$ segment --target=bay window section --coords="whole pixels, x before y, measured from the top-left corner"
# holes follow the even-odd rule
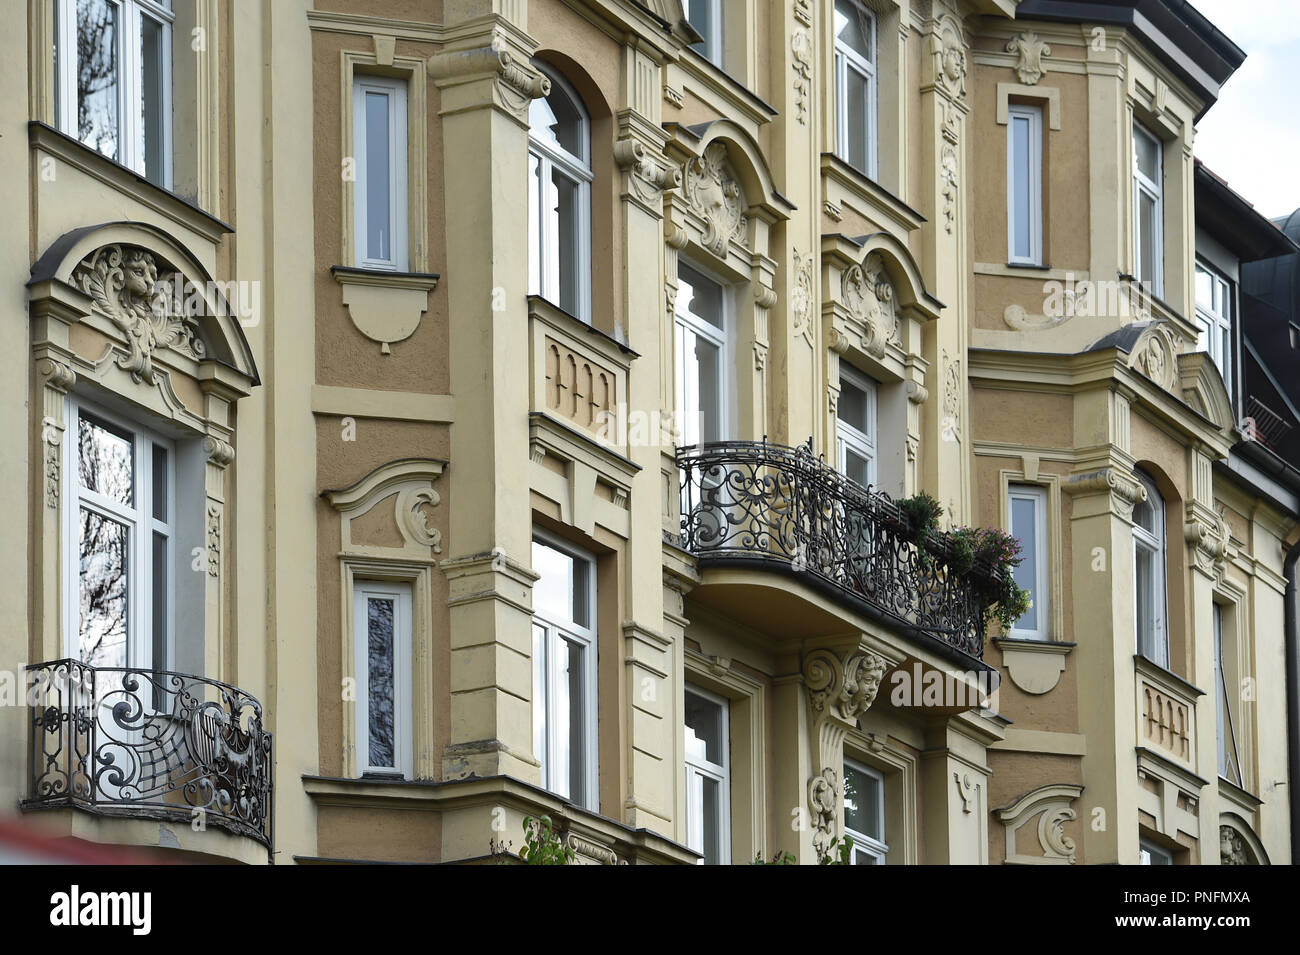
[[[864,488],[877,485],[877,398],[876,383],[859,371],[841,363],[840,390],[836,408],[837,422],[838,467],[840,471]]]
[[[1134,600],[1137,652],[1152,662],[1167,669],[1169,661],[1168,644],[1165,527],[1165,508],[1163,499],[1155,485],[1144,473],[1136,473],[1147,494],[1147,500],[1135,505],[1133,515],[1134,575]]]
[[[1030,593],[1030,604],[1026,612],[1011,626],[1011,636],[1024,639],[1049,640],[1049,603],[1047,527],[1047,490],[1041,487],[1022,485],[1012,485],[1009,490],[1010,534],[1020,541],[1021,562],[1013,571],[1015,583]]]
[[[411,677],[412,608],[410,583],[356,580],[353,599],[357,730],[357,770],[363,775],[379,775],[409,778],[412,774],[413,756],[411,720]]]
[[[532,543],[533,571],[541,576],[533,585],[533,750],[540,764],[543,787],[592,811],[598,808],[597,775],[597,715],[595,597],[595,563],[590,557],[557,541],[538,536]]]
[[[702,864],[730,864],[730,801],[728,700],[694,687],[686,687],[685,698],[686,813],[688,846],[703,855]]]
[[[590,123],[588,114],[576,92],[562,77],[538,65],[552,83],[549,96],[533,100],[530,109],[529,158],[529,293],[541,296],[584,322],[590,322],[591,248],[591,196]]]
[[[166,189],[172,186],[172,0],[56,0],[55,51],[56,122],[61,131]]]
[[[356,76],[353,85],[353,146],[356,176],[353,191],[356,267],[400,272],[409,270],[407,183],[408,172],[407,129],[407,88],[405,82],[387,77]]]
[[[1042,265],[1042,113],[1040,107],[1013,103],[1008,109],[1007,165],[1008,169],[1007,198],[1009,247],[1008,262],[1014,265]]]
[[[836,109],[837,155],[870,178],[876,177],[877,139],[876,19],[874,14],[853,0],[835,0],[833,11],[834,19],[834,73]]]
[[[845,838],[851,844],[850,865],[885,865],[889,848],[886,840],[885,823],[885,788],[882,774],[864,765],[846,759],[844,763],[844,810]]]
[[[676,404],[681,445],[687,446],[724,440],[728,437],[730,416],[728,371],[730,356],[726,289],[720,284],[682,262],[679,267],[675,308]]]
[[[1204,264],[1197,262],[1195,272],[1195,307],[1200,326],[1198,341],[1198,350],[1208,352],[1220,372],[1231,398],[1233,394],[1233,287],[1228,280]]]
[[[1133,127],[1134,159],[1134,183],[1133,204],[1134,226],[1134,275],[1143,286],[1156,296],[1163,296],[1163,256],[1164,250],[1162,141],[1136,122]]]

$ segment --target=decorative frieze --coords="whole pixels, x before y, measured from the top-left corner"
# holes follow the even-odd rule
[[[810,92],[812,77],[814,51],[811,36],[807,29],[798,28],[793,31],[791,38],[792,66],[794,73],[794,96],[796,120],[802,125],[806,125],[808,121]]]
[[[802,336],[811,346],[813,342],[811,315],[814,302],[813,275],[814,259],[812,255],[801,255],[796,247],[793,257],[794,264],[790,295],[791,333]]]

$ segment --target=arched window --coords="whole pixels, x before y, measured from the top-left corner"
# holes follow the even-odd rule
[[[530,109],[529,183],[529,294],[538,294],[585,322],[590,322],[591,186],[590,119],[578,95],[562,77],[538,64],[552,83],[549,96],[533,100]]]
[[[1136,505],[1133,514],[1135,612],[1137,649],[1140,654],[1164,668],[1169,663],[1166,589],[1165,502],[1153,481],[1144,473],[1136,471],[1136,476],[1146,490],[1147,500]]]

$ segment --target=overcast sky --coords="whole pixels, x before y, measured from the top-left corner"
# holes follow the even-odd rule
[[[1193,0],[1193,5],[1248,54],[1245,61],[1225,85],[1219,99],[1198,126],[1194,152],[1205,164],[1270,219],[1300,208],[1300,84],[1296,79],[1300,64],[1300,4],[1294,0]]]

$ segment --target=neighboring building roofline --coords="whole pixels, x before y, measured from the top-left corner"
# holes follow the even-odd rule
[[[1259,212],[1252,205],[1198,159],[1196,159],[1194,176],[1196,221],[1243,262],[1256,261],[1300,252],[1300,248],[1279,226]]]

